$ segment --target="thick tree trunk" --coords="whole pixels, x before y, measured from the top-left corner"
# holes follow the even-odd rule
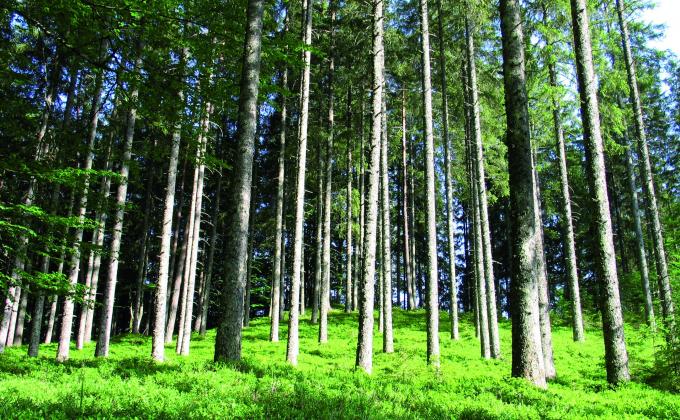
[[[247,248],[252,178],[252,169],[257,121],[257,100],[259,88],[263,8],[264,0],[249,0],[247,8],[247,22],[240,89],[237,156],[234,168],[234,177],[233,190],[235,195],[234,212],[227,230],[231,238],[232,246],[226,248],[224,289],[222,305],[225,313],[217,331],[214,360],[218,362],[223,361],[236,361],[241,359],[241,339]]]
[[[432,96],[431,77],[428,4],[427,0],[420,0],[420,26],[421,30],[423,103],[424,113],[425,161],[426,201],[427,202],[426,215],[427,247],[428,262],[427,271],[427,303],[426,307],[427,313],[427,362],[438,369],[440,364],[439,338],[438,334],[439,328],[439,312],[437,244],[436,219],[436,202],[434,156],[434,145],[432,107]]]
[[[641,161],[641,172],[643,187],[646,198],[646,213],[652,229],[652,243],[655,251],[657,276],[660,287],[660,295],[663,319],[672,326],[674,322],[674,307],[672,297],[673,296],[668,271],[662,226],[660,220],[654,183],[643,117],[642,105],[637,80],[635,63],[632,54],[630,43],[630,38],[624,14],[624,0],[616,0],[617,11],[622,40],[622,44],[628,79],[630,94],[630,101],[633,108],[635,133],[637,138],[638,154]]]
[[[102,309],[97,347],[95,355],[99,357],[108,357],[112,323],[113,319],[115,294],[116,289],[120,250],[127,194],[129,169],[129,164],[132,157],[132,149],[137,112],[137,101],[139,94],[139,82],[135,82],[130,93],[130,107],[127,115],[125,139],[121,165],[119,173],[121,180],[117,188],[116,203],[116,209],[114,215],[114,221],[107,280]],[[141,55],[142,51],[141,44],[138,40],[137,55],[134,66],[134,72],[139,71],[142,63]]]
[[[595,229],[595,240],[596,272],[601,284],[601,289],[607,378],[610,383],[626,382],[630,378],[623,326],[623,318],[619,294],[619,289],[608,200],[602,137],[600,131],[600,121],[594,68],[591,48],[590,33],[586,0],[571,0],[571,7],[575,49],[575,53],[585,144],[587,177],[589,182]]]
[[[297,174],[295,196],[295,219],[293,246],[293,270],[291,284],[291,292],[287,349],[286,358],[291,365],[296,366],[299,352],[299,311],[295,309],[299,308],[299,292],[301,281],[302,249],[304,237],[304,208],[308,128],[311,67],[311,51],[307,48],[311,46],[312,32],[313,0],[308,0],[304,13],[305,14],[303,43],[306,48],[304,52],[304,62],[301,89],[301,100],[299,136],[297,163]]]
[[[483,280],[486,284],[486,304],[488,312],[489,342],[491,358],[500,358],[500,348],[497,318],[495,284],[493,268],[493,261],[489,223],[485,175],[479,98],[477,85],[476,58],[474,43],[474,37],[468,20],[466,18],[466,43],[468,62],[468,78],[470,97],[470,110],[472,135],[473,177],[478,198],[479,213],[480,217],[479,221],[482,237],[481,241],[483,257]]]
[[[536,236],[538,235],[535,216],[535,199],[531,157],[531,145],[524,51],[523,29],[520,17],[520,5],[517,0],[500,0],[500,10],[503,52],[503,64],[505,95],[505,104],[507,119],[507,135],[511,215],[512,263],[511,301],[513,305],[511,312],[512,320],[512,376],[525,378],[539,387],[546,387],[545,371],[540,331],[536,258]]]
[[[577,262],[571,203],[568,178],[566,150],[561,118],[561,113],[557,99],[553,96],[553,114],[554,132],[558,157],[560,176],[561,202],[561,213],[563,233],[563,244],[569,291],[571,296],[572,322],[573,339],[578,342],[585,341],[580,294],[580,289],[578,279]],[[550,86],[557,89],[557,76],[554,63],[549,63],[548,66]]]
[[[365,220],[365,231],[363,241],[363,269],[359,293],[359,326],[356,359],[355,365],[368,374],[372,372],[374,310],[374,285],[375,273],[379,186],[380,149],[382,130],[382,112],[384,81],[384,68],[385,60],[383,40],[384,34],[384,0],[372,0],[372,7],[373,36],[372,53],[373,64],[372,103],[371,113],[372,117],[371,136],[369,142],[370,157],[368,161],[368,191]]]

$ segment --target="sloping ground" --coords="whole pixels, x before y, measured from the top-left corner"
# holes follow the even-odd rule
[[[536,389],[521,380],[510,378],[510,323],[501,324],[503,360],[486,362],[480,358],[479,345],[471,322],[461,322],[461,341],[455,342],[448,339],[448,322],[442,314],[441,335],[442,368],[438,373],[425,365],[425,320],[423,311],[411,313],[395,310],[395,354],[381,354],[381,336],[375,333],[374,374],[370,376],[354,371],[356,334],[356,314],[331,313],[329,343],[322,346],[316,343],[317,327],[306,322],[301,324],[301,352],[298,369],[285,364],[286,328],[281,331],[282,343],[268,343],[268,319],[256,319],[244,332],[243,362],[234,366],[213,365],[214,329],[205,338],[193,337],[190,357],[174,356],[174,345],[167,347],[168,362],[158,365],[150,360],[150,339],[138,336],[122,337],[112,344],[109,360],[94,360],[94,343],[80,351],[72,350],[72,360],[62,365],[53,362],[56,345],[42,346],[40,358],[31,360],[26,357],[26,347],[10,348],[0,358],[0,418],[110,416],[178,418],[533,418],[680,418],[680,396],[656,389],[642,383],[653,361],[654,339],[633,328],[626,329],[633,382],[614,390],[609,388],[605,379],[602,338],[599,331],[588,331],[586,344],[572,343],[570,328],[555,327],[553,336],[558,377],[546,391]]]

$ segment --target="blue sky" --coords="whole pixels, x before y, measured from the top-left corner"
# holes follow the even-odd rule
[[[673,51],[680,58],[680,0],[656,0],[657,6],[650,10],[645,11],[642,16],[645,21],[657,24],[662,24],[666,26],[665,35],[663,39],[656,40],[650,43],[656,48]]]

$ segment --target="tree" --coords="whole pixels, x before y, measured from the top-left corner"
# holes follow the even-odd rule
[[[430,67],[429,17],[427,0],[420,0],[420,20],[422,55],[422,76],[423,94],[425,151],[426,193],[427,202],[426,221],[428,258],[427,275],[427,334],[428,338],[427,353],[428,363],[432,364],[435,368],[439,368],[439,346],[438,327],[439,323],[438,308],[439,301],[438,296],[438,277],[436,217],[435,179],[434,156],[433,122],[432,113],[432,93]]]
[[[247,20],[241,77],[239,102],[237,147],[238,151],[235,168],[235,179],[233,184],[234,200],[234,213],[228,227],[227,231],[233,245],[227,248],[225,259],[225,277],[222,302],[225,311],[217,331],[214,359],[217,362],[241,360],[241,335],[245,288],[245,278],[252,179],[252,168],[257,120],[257,103],[260,73],[263,15],[263,0],[248,0],[247,9]]]
[[[609,212],[609,206],[602,139],[600,129],[600,119],[596,85],[586,0],[571,0],[571,9],[576,63],[586,157],[586,171],[590,188],[591,204],[594,218],[596,270],[600,283],[602,302],[602,312],[607,378],[610,383],[627,382],[630,378],[624,333],[613,239],[611,218]]]
[[[371,121],[371,135],[369,141],[369,156],[367,170],[367,189],[365,223],[363,238],[363,269],[359,291],[359,323],[356,359],[356,366],[368,374],[372,372],[373,334],[374,319],[373,315],[374,307],[374,288],[377,234],[378,205],[379,191],[380,146],[382,139],[382,109],[384,89],[384,66],[385,62],[384,47],[384,0],[372,0],[372,24],[373,38],[372,51],[373,69]]]
[[[293,271],[291,285],[291,290],[288,337],[286,360],[292,365],[296,367],[299,350],[299,332],[298,328],[299,320],[299,305],[302,257],[305,185],[309,108],[311,56],[310,48],[312,39],[312,21],[314,0],[307,0],[307,6],[304,10],[304,20],[303,43],[305,47],[304,54],[304,63],[301,87],[301,101],[299,135],[297,162],[297,175],[295,195],[295,200],[293,252]],[[326,304],[320,301],[320,305]]]
[[[654,250],[663,317],[672,326],[674,322],[674,309],[671,285],[669,278],[663,234],[659,214],[646,134],[635,64],[632,54],[627,24],[624,14],[625,10],[624,0],[616,0],[616,6],[621,36],[622,47],[628,80],[628,84],[631,104],[633,108],[634,124],[638,152],[641,162],[643,189],[645,196],[646,211],[652,231],[652,242]]]
[[[512,269],[511,298],[513,303],[512,314],[512,376],[525,378],[539,387],[546,387],[546,382],[539,323],[538,292],[536,258],[536,237],[539,233],[536,227],[534,182],[531,153],[531,140],[529,127],[528,100],[526,90],[526,74],[524,56],[523,28],[520,18],[520,4],[515,0],[500,0],[500,11],[503,53],[503,68],[507,125],[508,165],[510,178],[511,230],[512,247],[514,252],[512,256]]]

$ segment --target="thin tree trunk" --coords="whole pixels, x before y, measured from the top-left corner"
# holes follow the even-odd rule
[[[585,340],[578,279],[577,262],[570,193],[569,188],[565,142],[561,119],[561,114],[557,99],[553,96],[553,119],[560,174],[560,183],[562,204],[561,209],[565,259],[568,283],[571,296],[573,341],[581,342]],[[557,88],[557,76],[554,63],[548,63],[550,84],[553,88]]]
[[[239,102],[238,147],[239,152],[234,167],[234,175],[235,211],[227,230],[231,237],[232,246],[226,248],[224,289],[222,304],[225,312],[217,332],[214,361],[241,360],[241,335],[243,315],[243,302],[244,298],[248,226],[249,222],[252,178],[252,169],[257,121],[257,99],[259,87],[263,11],[263,0],[249,0],[247,8],[247,22]]]
[[[540,331],[536,258],[536,238],[538,234],[536,225],[534,183],[531,158],[531,145],[524,51],[523,29],[520,16],[520,4],[515,0],[500,0],[501,27],[503,50],[503,64],[507,126],[508,163],[510,180],[511,228],[512,248],[514,252],[512,263],[511,301],[514,305],[511,311],[512,321],[512,376],[524,378],[540,387],[546,387],[545,372]]]
[[[660,295],[663,319],[672,327],[674,323],[674,314],[673,297],[668,271],[662,226],[660,219],[649,153],[643,116],[642,105],[637,80],[635,63],[632,54],[628,30],[624,14],[624,0],[616,0],[617,13],[621,32],[622,43],[630,93],[630,99],[633,109],[635,130],[637,141],[638,154],[641,161],[641,174],[645,196],[646,213],[652,228],[652,243],[655,251],[657,276],[660,287]],[[674,332],[670,328],[670,337],[673,338]]]
[[[211,219],[212,225],[211,229],[209,250],[205,270],[205,275],[201,311],[200,336],[205,336],[207,327],[207,320],[212,284],[213,269],[215,252],[217,246],[217,242],[219,223],[220,207],[222,184],[222,174],[217,173],[218,180],[216,188],[216,195]]]
[[[152,356],[155,360],[160,362],[164,361],[165,355],[164,346],[166,342],[167,293],[170,266],[173,214],[175,203],[175,198],[177,170],[181,139],[181,112],[184,105],[184,95],[181,88],[178,93],[178,102],[180,110],[173,132],[168,169],[163,216],[161,228],[161,244],[159,252],[159,271],[155,294],[152,345]],[[178,227],[176,238],[180,235]],[[178,223],[182,222],[178,217]]]
[[[187,285],[183,310],[184,314],[182,332],[178,338],[177,353],[183,355],[188,355],[190,350],[191,328],[193,313],[195,289],[195,284],[197,268],[200,237],[200,231],[202,211],[202,203],[205,168],[205,153],[211,113],[212,113],[212,104],[207,102],[204,107],[197,147],[196,156],[196,165],[194,179],[194,188],[192,200],[192,207],[189,217],[193,219],[192,226],[193,232],[190,232],[191,243],[189,248],[188,261],[189,274],[184,276]],[[211,76],[206,77],[208,85],[210,85]]]
[[[151,190],[153,182],[153,168],[149,168],[149,172],[148,176],[144,215],[142,226],[143,231],[141,241],[142,248],[140,253],[141,257],[140,263],[138,267],[136,284],[135,297],[133,307],[132,334],[139,334],[141,322],[143,314],[144,286],[144,278],[146,274],[146,270],[148,257],[148,234],[151,208],[153,204]]]
[[[324,163],[321,150],[320,140],[317,144],[317,189],[316,212],[316,235],[315,258],[315,267],[313,293],[313,302],[311,322],[315,324],[319,322],[321,288],[321,284],[323,280],[323,209],[324,173],[323,169]]]
[[[382,274],[383,278],[382,287],[383,317],[383,352],[388,353],[394,353],[392,311],[392,300],[391,233],[389,183],[389,146],[385,95],[383,95],[382,108],[381,162],[380,168],[382,183],[381,181],[382,242]]]
[[[333,151],[334,135],[334,102],[333,81],[335,68],[334,49],[334,38],[336,11],[336,6],[334,0],[329,0],[328,11],[330,15],[330,52],[329,57],[328,80],[329,105],[328,114],[328,137],[325,146],[325,178],[323,224],[323,246],[321,295],[320,308],[319,334],[318,339],[319,343],[326,343],[328,340],[328,313],[330,309],[329,299],[330,295],[331,260],[331,230],[332,196]]]
[[[103,304],[103,311],[101,315],[98,341],[95,356],[100,357],[108,357],[112,323],[114,312],[114,304],[118,270],[119,258],[127,194],[129,169],[129,164],[132,157],[132,149],[137,112],[137,102],[139,94],[139,82],[135,82],[130,93],[130,105],[127,116],[124,146],[119,174],[121,179],[117,189],[116,202],[116,209],[114,215],[114,221],[107,281]],[[142,44],[138,41],[134,71],[139,71],[142,63]]]
[[[447,224],[447,240],[449,260],[449,274],[450,286],[449,290],[450,296],[450,318],[451,322],[450,331],[451,338],[456,340],[459,338],[458,319],[458,291],[455,266],[456,259],[455,244],[455,230],[453,196],[453,190],[451,169],[452,159],[452,148],[449,133],[449,120],[448,97],[446,73],[446,58],[445,54],[443,22],[441,0],[437,0],[437,7],[438,17],[437,21],[438,29],[439,69],[442,94],[442,133],[445,152],[445,186],[446,202]]]
[[[305,11],[303,44],[305,47],[303,72],[301,86],[301,100],[299,137],[297,163],[297,174],[295,196],[295,219],[293,246],[293,270],[291,284],[291,292],[288,335],[286,359],[291,365],[296,366],[299,352],[299,311],[293,309],[299,307],[299,295],[301,272],[303,237],[305,188],[308,127],[311,68],[311,52],[308,48],[312,41],[312,28],[313,0],[308,0]]]
[[[414,274],[413,269],[411,249],[411,236],[409,210],[409,168],[407,160],[407,136],[406,91],[405,87],[402,91],[401,125],[402,131],[401,145],[402,159],[402,203],[404,247],[405,281],[408,300],[407,310],[414,310],[416,306],[415,301],[415,291],[413,285],[413,280]]]
[[[85,172],[77,216],[80,226],[76,228],[73,242],[69,276],[69,282],[72,288],[77,284],[80,271],[81,253],[80,248],[82,244],[84,230],[83,225],[87,209],[90,178],[89,173],[93,165],[95,144],[97,136],[97,130],[102,99],[103,83],[103,75],[100,71],[96,77],[94,94],[87,138],[87,152],[83,168]],[[73,326],[74,302],[70,297],[66,297],[63,307],[61,328],[57,356],[57,361],[63,362],[69,358],[69,350]],[[106,57],[108,46],[108,41],[104,40],[101,46],[102,55]],[[84,338],[82,333],[77,335],[79,339]],[[82,343],[76,343],[81,345],[78,347],[82,349]]]
[[[345,312],[348,313],[352,311],[353,284],[353,280],[352,276],[353,272],[352,260],[353,254],[353,245],[352,241],[353,229],[353,195],[352,176],[353,164],[352,160],[353,148],[352,117],[352,91],[351,84],[348,88],[347,107],[347,132],[349,133],[347,141],[347,182],[346,205],[347,218],[346,237],[346,271],[345,294]]]
[[[636,238],[636,247],[638,263],[645,302],[645,320],[652,330],[656,330],[656,326],[653,302],[650,288],[648,264],[644,238],[642,228],[635,175],[631,149],[632,144],[628,144],[625,153],[626,169],[631,205],[632,214],[634,222]]]
[[[365,235],[365,184],[364,163],[365,159],[364,120],[364,103],[365,93],[363,83],[360,93],[360,135],[359,158],[358,182],[359,186],[359,213],[358,217],[359,221],[359,240],[357,244],[356,259],[356,270],[355,281],[353,287],[353,310],[359,310],[359,292],[361,277],[363,275],[364,263],[364,256],[363,247]]]
[[[468,62],[468,78],[471,107],[470,112],[472,119],[471,127],[472,131],[472,142],[474,178],[478,200],[482,240],[481,241],[484,265],[483,278],[486,284],[486,302],[488,313],[489,341],[491,358],[500,358],[500,348],[497,317],[495,283],[493,269],[493,261],[489,223],[484,163],[480,110],[477,84],[476,65],[476,59],[474,41],[469,21],[466,18],[466,43]]]
[[[380,149],[382,129],[382,112],[384,81],[384,69],[385,59],[383,42],[384,30],[384,0],[372,0],[373,36],[372,53],[373,62],[372,105],[371,111],[372,119],[372,126],[369,146],[370,156],[368,163],[368,192],[363,245],[364,266],[359,291],[359,326],[356,359],[355,365],[368,374],[372,372],[374,309],[374,289],[377,229],[379,188]]]
[[[427,0],[420,0],[420,23],[421,31],[423,103],[424,111],[425,163],[425,174],[427,205],[426,216],[428,260],[427,281],[427,357],[428,363],[439,369],[440,363],[439,338],[438,334],[439,316],[437,243],[436,220],[436,205],[435,182],[433,125],[432,108],[432,98],[431,77],[428,4]]]
[[[590,37],[586,0],[571,0],[571,6],[576,62],[585,144],[587,177],[589,182],[595,229],[595,238],[596,272],[601,284],[605,354],[607,378],[610,383],[627,382],[630,378],[623,326],[623,318],[619,294],[619,289],[611,221],[607,191],[603,145],[600,129],[600,120]]]
[[[552,337],[550,315],[549,287],[548,283],[547,268],[544,255],[543,232],[540,185],[537,171],[535,167],[535,163],[536,159],[534,154],[532,161],[534,181],[534,211],[537,234],[536,252],[538,272],[539,314],[542,349],[544,363],[545,375],[546,379],[554,379],[556,375],[553,356]]]

